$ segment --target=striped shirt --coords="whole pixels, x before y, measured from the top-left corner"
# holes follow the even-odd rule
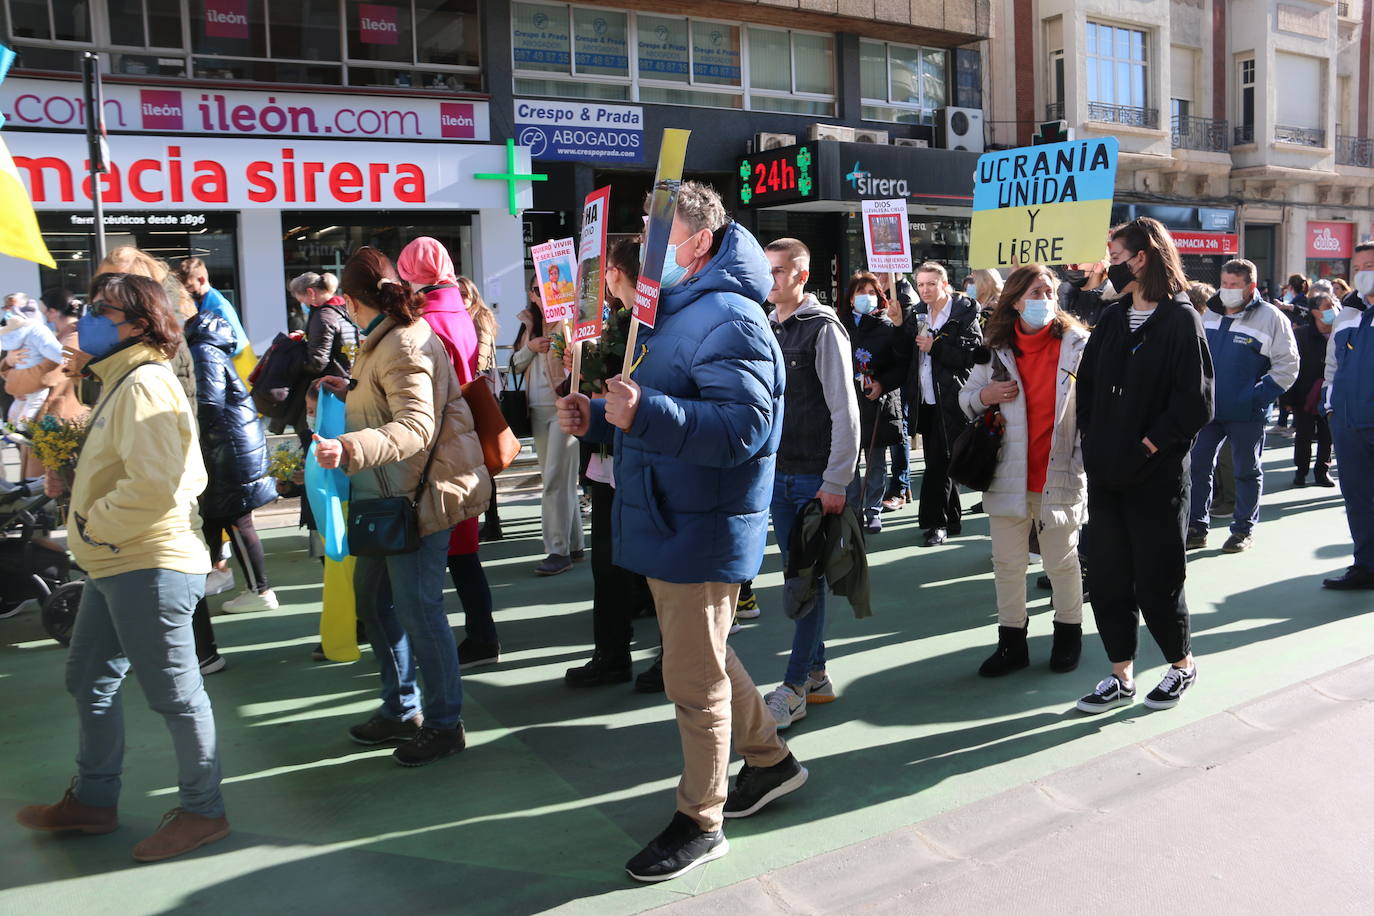
[[[1154,312],[1154,307],[1147,310],[1143,310],[1133,307],[1128,310],[1128,315],[1131,331],[1136,332]]]

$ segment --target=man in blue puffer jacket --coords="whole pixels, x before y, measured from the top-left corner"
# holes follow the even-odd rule
[[[1322,586],[1332,589],[1374,589],[1374,242],[1365,242],[1355,247],[1352,262],[1354,292],[1344,300],[1328,342],[1323,399],[1338,463],[1339,479],[1354,547],[1354,562],[1343,575],[1325,579]]]
[[[1298,373],[1299,363],[1296,341],[1290,320],[1278,308],[1262,299],[1257,290],[1257,269],[1251,261],[1236,258],[1223,265],[1219,293],[1209,301],[1203,321],[1215,371],[1215,418],[1200,431],[1191,455],[1192,486],[1188,549],[1206,546],[1213,480],[1218,454],[1224,440],[1229,439],[1235,476],[1236,500],[1230,536],[1221,549],[1227,553],[1239,553],[1251,547],[1263,486],[1262,458],[1266,412],[1276,399],[1293,385]]]
[[[781,435],[785,373],[782,355],[760,307],[771,288],[770,263],[756,239],[728,219],[717,192],[690,180],[682,185],[665,261],[656,327],[640,329],[638,352],[625,355],[634,379],[611,379],[606,398],[592,402],[578,393],[559,400],[559,417],[564,431],[597,442],[614,441],[614,563],[648,578],[662,631],[664,687],[675,708],[685,757],[675,815],[668,827],[625,866],[632,877],[644,881],[665,881],[728,852],[721,818],[747,816],[805,783],[807,772],[789,752],[753,682],[726,642],[741,583],[758,574],[765,546],[776,453]],[[731,737],[746,763],[727,797]]]

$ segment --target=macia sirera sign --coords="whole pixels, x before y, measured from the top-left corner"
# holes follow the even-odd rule
[[[642,107],[515,99],[515,137],[518,145],[529,147],[532,159],[615,164],[638,163],[644,161],[643,112]]]
[[[1110,221],[1118,154],[1118,139],[1109,137],[997,151],[979,156],[975,176],[970,267],[977,269],[1012,267],[1028,263],[1055,264],[1093,262],[1103,258]]]

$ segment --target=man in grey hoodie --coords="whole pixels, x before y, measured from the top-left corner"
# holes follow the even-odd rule
[[[810,251],[801,241],[785,237],[769,243],[764,250],[771,264],[772,288],[767,299],[774,307],[769,320],[784,356],[786,375],[782,434],[778,452],[771,511],[776,540],[785,558],[789,539],[799,509],[812,499],[819,499],[825,512],[838,514],[844,510],[846,491],[857,466],[859,417],[848,338],[833,310],[804,291],[809,275]],[[806,715],[808,704],[833,702],[836,695],[826,671],[823,637],[826,619],[825,584],[821,582],[813,611],[796,621],[793,646],[783,683],[764,698],[780,730]]]

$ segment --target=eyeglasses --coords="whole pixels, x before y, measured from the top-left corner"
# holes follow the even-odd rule
[[[93,317],[100,317],[107,311],[116,311],[124,314],[126,310],[102,300],[99,300],[90,302],[87,308],[88,313]]]

